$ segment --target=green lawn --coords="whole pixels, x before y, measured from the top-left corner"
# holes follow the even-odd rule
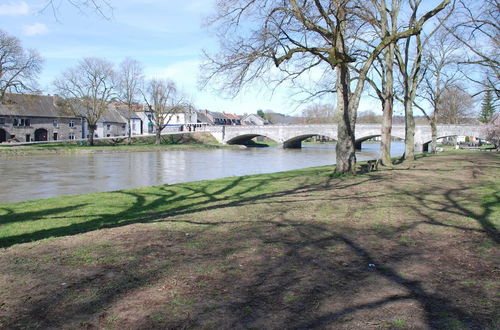
[[[165,214],[181,214],[214,208],[222,204],[239,203],[265,197],[268,194],[283,193],[287,191],[319,183],[331,175],[333,167],[322,167],[279,173],[253,176],[233,177],[210,181],[203,181],[172,185],[166,185],[103,193],[98,193],[38,200],[11,204],[0,204],[0,248],[19,243],[74,234],[97,229],[119,226],[135,222],[149,221]]]
[[[57,198],[0,205],[0,328],[11,329],[43,328],[60,329],[98,328],[103,329],[201,328],[206,329],[322,328],[341,329],[498,329],[500,325],[500,284],[498,277],[500,210],[500,153],[461,150],[446,152],[357,176],[335,176],[331,166],[284,172]]]

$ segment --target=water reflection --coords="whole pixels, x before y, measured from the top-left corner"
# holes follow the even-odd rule
[[[335,144],[306,145],[301,149],[266,148],[198,150],[177,150],[153,152],[113,153],[37,156],[0,158],[0,179],[2,183],[0,191],[0,203],[11,202],[101,191],[110,191],[135,187],[184,182],[261,173],[268,173],[317,166],[327,165],[335,163]],[[377,157],[379,150],[379,143],[364,143],[362,151],[357,153],[358,160],[372,159]],[[392,143],[392,156],[400,156],[404,150],[403,142]]]

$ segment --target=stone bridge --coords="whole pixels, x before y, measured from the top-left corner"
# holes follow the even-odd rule
[[[277,142],[284,148],[300,148],[303,140],[315,136],[324,136],[337,141],[337,124],[316,124],[314,125],[275,125],[253,126],[215,126],[207,127],[207,129],[219,142],[227,144],[245,144],[255,137],[259,136],[263,136]],[[457,136],[471,136],[484,139],[480,126],[474,125],[437,125],[438,138]],[[356,142],[356,146],[359,150],[363,141],[376,137],[381,135],[381,124],[357,124],[355,132]],[[427,151],[431,138],[431,129],[429,125],[416,125],[415,130],[415,137],[416,151]],[[405,125],[393,125],[392,130],[392,136],[404,140],[405,134]]]

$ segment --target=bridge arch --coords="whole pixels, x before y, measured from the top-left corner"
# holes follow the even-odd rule
[[[335,140],[337,139],[327,135],[315,133],[311,133],[309,134],[305,134],[293,137],[288,139],[283,142],[283,148],[301,148],[301,145],[302,141],[315,136],[324,136],[328,138],[337,141]]]
[[[422,145],[424,153],[425,152],[429,152],[430,150],[430,145],[432,141],[432,139],[430,140],[426,140]],[[439,136],[438,135],[437,140],[445,138],[462,136],[457,134],[456,134],[453,134],[449,135]],[[479,134],[479,136],[476,135],[478,134],[473,134],[471,135],[466,135],[469,136],[476,138],[474,139],[479,139],[485,141],[487,141],[487,139]]]
[[[356,139],[355,142],[355,146],[356,150],[361,150],[363,142],[376,137],[380,137],[382,135],[379,133],[375,134],[373,134],[364,136]],[[391,134],[391,138],[396,138],[400,140],[405,140],[404,136],[400,136],[397,134]]]
[[[242,134],[244,135],[239,135],[228,140],[226,143],[232,145],[248,145],[253,138],[258,137],[264,137],[276,142],[279,142],[274,139],[268,136],[260,134]]]

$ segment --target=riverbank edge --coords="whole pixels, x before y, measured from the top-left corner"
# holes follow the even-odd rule
[[[241,149],[240,146],[217,144],[176,144],[172,145],[168,144],[154,145],[148,145],[112,146],[82,146],[67,148],[65,146],[55,147],[48,147],[28,149],[30,147],[14,147],[15,149],[0,148],[0,157],[11,157],[53,154],[53,155],[62,154],[83,154],[106,153],[146,152],[157,151],[177,150],[194,149]]]
[[[226,145],[218,143],[209,133],[197,133],[187,135],[167,136],[161,145],[154,144],[154,137],[150,136],[144,137],[133,137],[132,144],[127,144],[126,139],[121,139],[121,143],[115,143],[111,140],[107,141],[97,141],[95,146],[88,146],[79,142],[50,142],[46,144],[27,145],[19,146],[0,145],[0,158],[5,158],[23,156],[40,155],[75,154],[112,153],[143,152],[194,149],[218,149],[222,148],[237,149],[245,148],[238,145]]]

